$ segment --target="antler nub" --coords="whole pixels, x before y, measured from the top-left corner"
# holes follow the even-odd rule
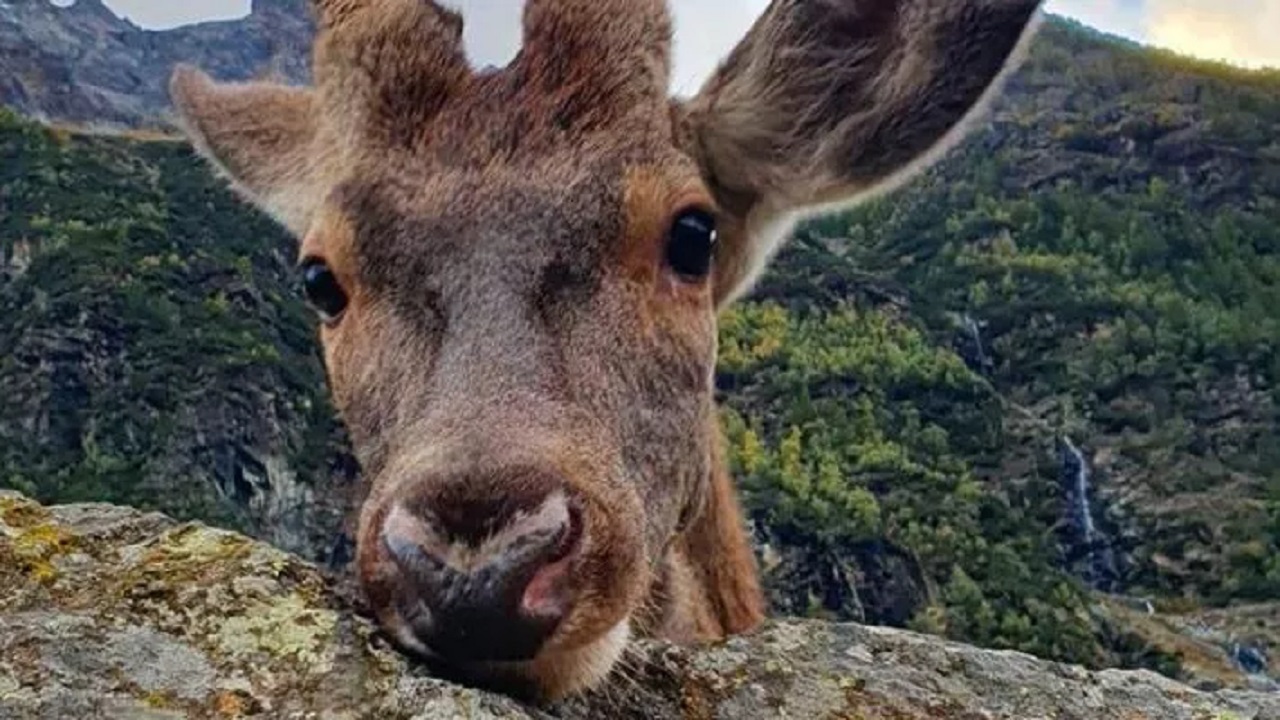
[[[342,24],[363,5],[368,3],[364,0],[313,0],[312,4],[322,29]]]
[[[472,74],[462,46],[463,21],[460,15],[429,0],[314,0],[321,28],[315,49],[314,73],[324,99],[325,111],[347,126],[344,130],[370,136],[370,140],[399,144],[412,143],[450,94]]]
[[[522,62],[531,78],[548,87],[586,81],[609,87],[625,80],[639,90],[641,83],[664,99],[669,81],[672,25],[665,0],[528,0],[524,16],[524,47]]]

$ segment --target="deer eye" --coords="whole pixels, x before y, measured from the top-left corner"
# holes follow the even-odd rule
[[[348,298],[334,273],[324,261],[316,258],[307,258],[300,265],[305,296],[307,301],[326,324],[332,324],[340,319],[348,304]]]
[[[689,280],[699,280],[705,278],[710,272],[717,239],[716,225],[714,215],[704,210],[693,209],[684,211],[677,216],[669,232],[666,251],[666,263],[678,274]]]

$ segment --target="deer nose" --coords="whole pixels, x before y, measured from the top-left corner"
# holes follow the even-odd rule
[[[513,662],[533,659],[572,607],[571,568],[582,542],[583,526],[580,505],[559,489],[545,497],[541,503],[513,513],[500,506],[488,509],[470,503],[466,512],[423,510],[415,513],[398,504],[392,507],[383,525],[382,542],[398,568],[402,585],[400,613],[419,642],[440,659],[458,662]],[[502,518],[500,523],[486,521],[495,517]]]

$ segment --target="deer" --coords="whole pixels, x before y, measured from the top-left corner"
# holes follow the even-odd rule
[[[521,48],[506,67],[473,70],[463,45],[463,16],[430,0],[312,0],[317,27],[309,85],[217,81],[193,66],[176,66],[169,86],[177,117],[194,148],[246,202],[268,214],[298,239],[299,289],[313,309],[329,389],[362,470],[368,493],[358,509],[355,574],[375,623],[405,655],[548,703],[600,688],[636,637],[695,645],[753,632],[768,616],[746,514],[730,475],[715,403],[717,317],[751,288],[800,222],[896,188],[935,162],[971,128],[1023,54],[1041,18],[1040,0],[775,0],[692,97],[671,96],[673,23],[664,0],[526,0]]]

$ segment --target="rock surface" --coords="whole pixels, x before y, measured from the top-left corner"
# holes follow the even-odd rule
[[[242,20],[204,23],[161,32],[144,30],[116,16],[99,0],[78,0],[68,8],[59,8],[47,0],[0,0],[0,103],[34,117],[67,122],[131,127],[171,125],[167,87],[172,68],[178,61],[193,62],[222,79],[237,80],[269,75],[296,82],[306,80],[313,27],[305,0],[257,0],[250,15]]]
[[[532,708],[509,699],[435,680],[400,656],[353,610],[339,584],[298,559],[236,534],[105,504],[44,507],[15,494],[0,494],[0,718],[404,718],[702,718],[981,719],[1270,720],[1280,717],[1280,696],[1242,692],[1202,693],[1149,673],[1091,672],[1015,654],[985,651],[899,631],[809,622],[776,622],[754,635],[695,651],[653,644],[637,647],[624,673],[603,691],[556,708]]]

